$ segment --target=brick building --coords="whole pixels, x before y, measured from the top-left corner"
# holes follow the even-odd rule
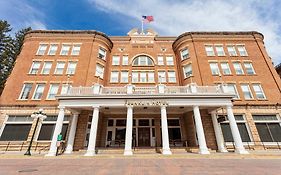
[[[7,81],[0,100],[0,142],[6,150],[8,144],[17,144],[23,147],[28,144],[35,128],[36,120],[30,117],[32,113],[42,108],[47,115],[46,120],[40,121],[35,133],[34,144],[40,150],[48,149],[48,155],[55,156],[57,136],[62,133],[66,146],[66,153],[81,150],[85,150],[88,156],[94,155],[97,150],[116,148],[123,151],[125,155],[133,154],[132,148],[156,148],[164,154],[171,154],[177,148],[184,148],[190,151],[195,150],[202,154],[209,154],[211,150],[225,152],[231,149],[238,153],[244,154],[248,153],[247,149],[277,148],[281,139],[281,105],[281,81],[270,60],[263,43],[263,34],[256,32],[187,32],[175,37],[158,36],[156,32],[150,29],[141,34],[137,29],[133,29],[125,36],[108,36],[98,31],[47,31],[39,30],[30,32],[26,35],[23,47],[11,75]]]

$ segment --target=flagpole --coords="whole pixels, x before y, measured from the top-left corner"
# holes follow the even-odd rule
[[[141,34],[143,34],[143,19],[140,21],[142,21],[142,25]]]

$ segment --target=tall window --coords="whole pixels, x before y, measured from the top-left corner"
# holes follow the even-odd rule
[[[144,82],[143,83],[147,82],[146,72],[140,72],[140,82]]]
[[[261,140],[263,142],[281,142],[281,123],[279,118],[275,115],[253,115],[253,118],[257,129]]]
[[[149,72],[147,73],[148,75],[148,81],[149,83],[153,83],[154,81],[154,72]]]
[[[128,71],[121,71],[121,83],[128,83],[128,79],[129,73]]]
[[[40,44],[37,52],[37,55],[44,55],[46,50],[47,50],[47,46],[49,45],[46,44]]]
[[[67,74],[70,75],[71,75],[75,74],[76,66],[77,66],[77,62],[68,62]]]
[[[224,49],[222,45],[216,45],[215,48],[218,56],[225,56],[225,54]]]
[[[215,62],[211,63],[210,62],[210,66],[212,74],[213,75],[219,75],[219,70],[218,63],[213,63]]]
[[[25,83],[23,86],[22,91],[19,97],[19,99],[28,99],[29,97],[29,95],[31,91],[32,87],[32,83]]]
[[[181,53],[181,60],[185,60],[185,59],[189,58],[189,52],[188,48],[183,49],[180,53]]]
[[[241,75],[245,73],[244,72],[240,63],[238,62],[234,62],[233,64],[235,71],[237,75]]]
[[[165,83],[166,81],[166,72],[164,71],[158,71],[158,82],[161,83]]]
[[[157,57],[158,61],[158,65],[164,65],[164,57],[163,56],[159,56]]]
[[[119,72],[117,71],[112,71],[111,73],[111,77],[110,82],[113,83],[117,83],[119,80]]]
[[[52,100],[50,99],[55,99],[55,94],[56,96],[59,88],[59,84],[50,84],[50,88],[47,96],[47,99]]]
[[[32,99],[36,99],[37,100],[41,99],[42,96],[44,91],[45,84],[37,84],[34,92],[33,97]]]
[[[61,50],[60,55],[68,55],[69,51],[71,46],[69,45],[63,44]]]
[[[142,56],[138,56],[134,59],[133,64],[133,66],[152,66],[153,64],[153,62],[151,58],[145,55],[140,55]]]
[[[184,77],[186,78],[192,75],[192,66],[193,65],[189,64],[185,66],[184,65],[183,71],[184,69]]]
[[[169,65],[174,65],[174,61],[172,56],[167,56],[166,59],[166,64]]]
[[[112,59],[112,65],[119,65],[120,63],[120,56],[113,56]]]
[[[172,83],[175,83],[176,81],[176,76],[175,71],[168,71],[168,81]]]
[[[265,94],[264,96],[264,92],[261,86],[261,84],[259,84],[255,83],[257,84],[252,84],[253,89],[256,95],[256,98],[259,99],[266,99]]]
[[[237,54],[234,46],[233,45],[229,45],[228,47],[227,45],[227,48],[229,56],[237,56]]]
[[[252,93],[248,84],[241,84],[241,88],[244,95],[244,98],[247,99],[252,99],[253,98]]]
[[[244,119],[243,115],[235,115],[235,120],[237,124],[240,135],[243,142],[251,142],[251,141],[248,130],[247,128],[245,119]],[[225,142],[234,142],[231,130],[229,123],[229,121],[224,121],[226,122],[220,123],[224,139]]]
[[[235,94],[235,98],[234,96],[235,99],[239,99],[239,94],[237,90],[236,85],[232,83],[228,83],[227,85],[227,89],[229,93]]]
[[[73,44],[71,55],[79,55],[80,53],[80,49],[81,45],[79,44],[75,44],[74,46]]]
[[[206,44],[205,49],[207,56],[215,56],[215,53],[212,45],[207,45]]]
[[[29,73],[32,74],[37,74],[39,70],[41,62],[37,61],[33,61],[31,68]]]
[[[44,63],[41,74],[45,74],[45,75],[50,73],[51,68],[52,66],[52,62],[48,61],[44,62]]]
[[[138,72],[132,72],[132,83],[136,83],[139,82],[139,76]]]
[[[128,55],[123,55],[122,60],[122,65],[128,65]]]
[[[106,58],[106,50],[100,47],[98,53],[98,58],[105,60]]]
[[[58,48],[58,45],[56,44],[51,44],[48,52],[48,55],[55,55]]]
[[[96,68],[95,76],[102,78],[103,78],[104,71],[104,67],[99,64],[98,65],[97,63]]]
[[[231,73],[231,71],[228,63],[226,62],[225,62],[221,63],[221,65],[222,71],[224,75],[230,75]]]
[[[62,94],[67,94],[68,90],[70,86],[69,84],[62,84],[61,93]]]
[[[65,63],[66,62],[57,62],[56,68],[54,74],[63,74]]]
[[[247,74],[251,75],[255,74],[254,67],[253,69],[252,63],[248,62],[246,62],[245,61],[244,66],[246,70]]]
[[[240,56],[248,56],[246,49],[244,45],[237,45],[238,53],[239,51]]]

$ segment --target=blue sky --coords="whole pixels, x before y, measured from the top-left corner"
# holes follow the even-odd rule
[[[0,19],[4,19],[8,21],[15,30],[25,27],[30,26],[34,29],[73,30],[97,30],[105,33],[108,35],[125,35],[131,29],[135,27],[141,27],[140,19],[141,15],[153,15],[155,21],[147,26],[156,30],[161,35],[177,36],[186,31],[250,31],[254,30],[263,33],[265,37],[265,43],[267,51],[272,58],[275,64],[280,63],[281,59],[281,2],[277,0],[182,0],[87,0],[0,0]]]

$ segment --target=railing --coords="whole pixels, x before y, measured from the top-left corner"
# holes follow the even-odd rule
[[[147,95],[180,94],[227,94],[229,95],[226,88],[221,85],[215,86],[198,86],[194,83],[186,86],[166,86],[162,84],[156,85],[158,86],[153,86],[141,87],[130,84],[124,87],[102,87],[101,85],[97,84],[92,87],[69,87],[69,88],[66,94],[62,94],[62,95],[67,96],[81,96],[102,95],[104,94],[109,95],[125,95],[129,94],[129,95],[133,94],[140,95]]]
[[[268,142],[258,141],[254,141],[250,142],[242,142],[247,144],[244,144],[245,149],[251,150],[255,150],[258,146],[263,146],[261,147],[265,150],[272,149],[276,149],[281,150],[281,147],[280,142],[269,142],[270,144],[267,144]],[[235,151],[235,143],[230,141],[231,145],[226,145],[224,146],[228,149],[234,149]]]
[[[0,144],[0,151],[6,152],[9,151],[23,151],[28,149],[29,143],[26,141],[1,141]],[[41,142],[33,142],[31,149],[32,151],[41,153],[42,149],[42,147],[45,148],[49,148],[50,146],[50,144],[46,145],[46,143]]]

